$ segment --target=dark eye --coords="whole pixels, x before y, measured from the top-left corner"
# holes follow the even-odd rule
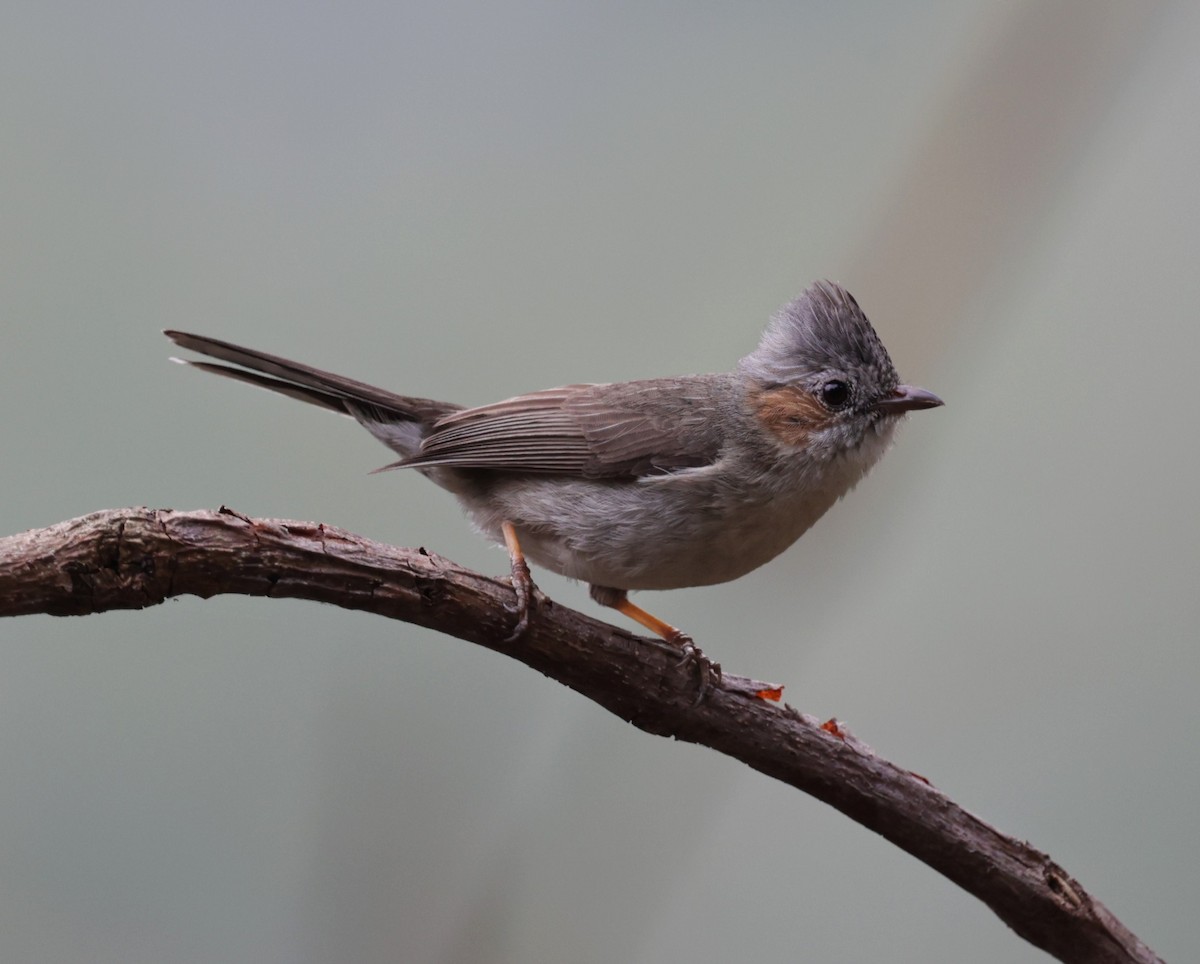
[[[839,379],[830,379],[823,384],[820,389],[821,399],[826,406],[832,410],[842,409],[850,400],[851,390],[848,383]]]

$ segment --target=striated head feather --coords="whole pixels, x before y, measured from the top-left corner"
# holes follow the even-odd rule
[[[875,390],[882,392],[895,387],[899,380],[889,355],[863,311],[850,293],[832,281],[818,281],[811,285],[802,295],[779,310],[772,319],[756,350],[739,362],[741,371],[764,385],[803,383],[825,372],[840,371],[865,376]]]

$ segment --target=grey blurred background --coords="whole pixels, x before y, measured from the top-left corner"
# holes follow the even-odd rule
[[[1200,958],[1195,917],[1200,880],[1197,601],[1200,535],[1195,372],[1200,345],[1200,6],[1190,3],[551,4],[15,3],[0,27],[0,532],[11,533],[113,506],[232,507],[249,514],[324,521],[502,574],[506,557],[473,537],[450,499],[414,475],[367,475],[390,454],[347,421],[167,364],[167,325],[226,337],[397,389],[471,404],[553,384],[724,369],[752,347],[769,314],[816,277],[845,282],[873,318],[905,378],[943,394],[947,408],[913,417],[883,465],[789,554],[729,586],[638,597],[735,672],[788,683],[787,699],[807,712],[844,719],[858,736],[1001,828],[1049,852],[1168,960]],[[61,962],[1044,961],[940,876],[829,809],[709,751],[648,737],[517,664],[450,638],[318,605],[228,597],[83,619],[28,618],[0,623],[0,960]],[[595,613],[583,589],[541,573],[550,595]]]

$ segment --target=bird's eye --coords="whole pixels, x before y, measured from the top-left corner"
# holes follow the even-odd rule
[[[840,379],[830,379],[823,384],[820,389],[821,400],[830,410],[837,410],[842,408],[849,402],[851,394],[850,384]]]

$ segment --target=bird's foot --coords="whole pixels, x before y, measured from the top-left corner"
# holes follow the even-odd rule
[[[679,647],[681,654],[677,666],[689,671],[694,669],[698,680],[697,693],[693,705],[699,705],[703,700],[712,686],[720,684],[722,677],[721,665],[712,661],[697,647],[691,637],[677,630],[669,642]]]
[[[528,630],[534,602],[535,588],[528,565],[523,554],[515,527],[510,521],[503,521],[501,528],[504,540],[510,557],[511,571],[511,584],[516,597],[515,613],[517,617],[516,625],[509,636],[505,639],[505,643],[513,643],[521,639]]]
[[[528,631],[535,600],[535,586],[528,566],[523,558],[512,560],[511,575],[511,583],[516,599],[516,605],[510,610],[516,614],[516,623],[512,631],[506,639],[504,643],[513,643],[519,641]]]

